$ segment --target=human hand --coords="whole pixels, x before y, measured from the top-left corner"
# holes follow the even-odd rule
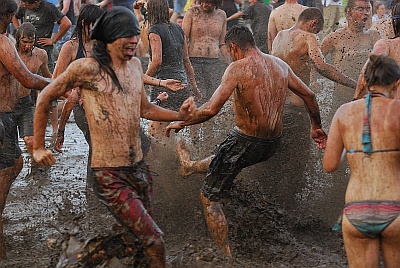
[[[185,127],[181,124],[184,122],[180,121],[173,121],[175,122],[171,122],[166,128],[166,132],[165,133],[167,137],[170,137],[170,133],[171,129],[174,129],[175,131],[175,133],[177,133],[182,129]]]
[[[54,44],[53,40],[50,38],[39,38],[38,40],[38,44],[40,44],[42,46],[50,46]]]
[[[327,141],[327,136],[323,129],[321,128],[317,128],[315,129],[311,129],[311,138],[317,143],[317,147],[320,149],[325,149]]]
[[[157,95],[157,100],[158,98],[161,102],[165,102],[168,98],[169,96],[167,92],[159,92],[158,97]]]
[[[166,79],[165,88],[170,90],[173,91],[178,91],[184,89],[186,86],[186,84],[182,84],[181,81],[173,79]]]
[[[179,110],[179,119],[184,121],[189,120],[194,116],[196,109],[197,108],[193,97],[190,97],[184,101]]]
[[[46,150],[45,148],[41,148],[39,149],[34,149],[33,152],[33,157],[36,162],[41,166],[50,166],[55,163],[56,160],[55,159],[50,150]]]

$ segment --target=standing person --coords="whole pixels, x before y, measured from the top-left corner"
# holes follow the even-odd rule
[[[272,44],[278,32],[285,29],[288,29],[293,26],[296,22],[300,13],[308,7],[299,4],[296,0],[285,0],[285,3],[274,9],[271,13],[269,18],[268,29],[268,50],[271,51],[272,49]]]
[[[365,29],[366,24],[370,18],[371,10],[371,6],[369,0],[349,0],[345,10],[346,18],[348,22],[348,27],[342,28],[327,35],[323,40],[320,47],[324,56],[331,54],[333,65],[338,69],[353,79],[357,79],[365,62],[368,58],[376,41],[380,39],[380,35],[377,31]],[[331,109],[330,121],[337,108],[341,105],[352,100],[354,93],[354,89],[347,87],[335,84],[333,95],[333,103]]]
[[[251,19],[251,27],[256,44],[256,45],[261,51],[265,53],[269,53],[267,41],[268,33],[268,24],[270,15],[272,11],[268,4],[264,4],[263,0],[249,0],[250,6],[243,11],[239,11],[232,15],[227,18],[228,23],[232,20],[241,17],[244,19]]]
[[[224,11],[219,9],[222,0],[201,0],[199,5],[189,8],[184,17],[183,24],[183,28],[188,44],[190,61],[194,69],[197,85],[202,95],[203,102],[207,101],[211,96],[220,83],[223,74],[230,59],[224,42],[224,38],[226,33],[226,15]],[[219,58],[221,53],[223,61]]]
[[[231,28],[226,35],[225,41],[229,52],[234,62],[229,65],[223,77],[222,82],[209,101],[196,110],[193,119],[186,121],[172,122],[166,129],[168,135],[173,128],[176,132],[189,125],[198,124],[208,120],[217,114],[229,97],[233,94],[235,119],[236,125],[225,140],[218,147],[216,154],[211,163],[203,185],[201,189],[201,198],[207,223],[212,236],[221,250],[227,255],[231,255],[228,240],[228,226],[220,202],[227,194],[231,188],[235,178],[243,168],[268,160],[277,150],[283,128],[282,123],[282,114],[288,88],[303,99],[311,121],[311,136],[317,143],[319,148],[325,148],[326,135],[321,127],[319,110],[314,94],[293,72],[287,64],[278,58],[263,53],[257,48],[251,31],[246,26],[238,25]]]
[[[149,50],[151,60],[145,74],[160,79],[172,78],[179,80],[184,84],[189,84],[187,88],[177,91],[166,90],[169,96],[168,100],[162,103],[161,106],[172,110],[178,111],[182,102],[190,96],[194,95],[198,101],[202,97],[197,88],[193,68],[190,62],[185,35],[181,27],[175,23],[169,21],[168,4],[167,0],[148,0],[147,5],[147,15],[150,27],[148,36],[150,49]],[[149,130],[152,130],[153,135],[161,136],[163,123],[159,122],[154,122],[149,125]],[[159,85],[152,88],[150,95],[150,100],[155,100],[162,89]]]
[[[396,61],[389,57],[381,55],[371,55],[364,74],[368,87],[368,93],[365,99],[355,101],[342,105],[336,112],[331,125],[327,144],[323,160],[324,169],[328,172],[333,172],[338,168],[344,149],[349,163],[351,176],[348,182],[345,198],[345,206],[338,226],[342,231],[349,267],[379,267],[380,247],[382,248],[384,267],[398,267],[400,262],[400,135],[400,101],[393,99],[400,84],[400,70]]]
[[[392,12],[392,27],[395,34],[394,38],[387,39],[385,38],[378,40],[375,44],[371,54],[378,55],[383,55],[388,56],[394,59],[400,67],[400,3],[399,3],[393,7]],[[369,61],[369,59],[365,64],[362,72],[360,76],[359,76],[357,88],[353,98],[357,99],[362,98],[365,94],[367,90],[367,86],[363,75],[365,69]],[[400,93],[397,97],[400,98]]]
[[[149,168],[143,160],[139,133],[141,117],[153,120],[169,121],[190,119],[193,115],[195,107],[193,97],[185,100],[178,112],[165,109],[149,102],[143,86],[141,63],[134,55],[140,32],[138,22],[133,12],[123,7],[112,7],[98,19],[91,32],[91,38],[97,40],[93,47],[91,57],[76,60],[39,95],[34,122],[34,158],[41,165],[49,166],[54,163],[55,159],[51,152],[44,148],[45,115],[51,101],[63,95],[73,87],[79,87],[85,107],[87,121],[91,136],[92,154],[91,165],[95,179],[95,189],[99,197],[117,219],[133,233],[143,243],[146,253],[150,260],[150,267],[165,267],[165,248],[162,236],[162,232],[150,215],[150,208],[152,197],[152,180]]]
[[[228,18],[240,11],[241,11],[241,8],[244,4],[244,0],[223,0],[222,3],[221,9],[225,11],[226,15]],[[228,30],[235,25],[237,25],[239,22],[239,18],[232,18],[231,20],[227,20],[227,30]]]
[[[377,20],[383,19],[388,17],[388,13],[387,15],[386,10],[385,3],[380,2],[382,3],[377,3],[376,8],[376,12],[372,17],[372,22],[379,21]]]
[[[20,57],[26,66],[32,73],[36,74],[40,73],[43,77],[51,78],[51,74],[49,71],[47,63],[48,59],[46,51],[34,46],[36,29],[31,23],[25,22],[16,30],[15,37],[16,42],[15,46]],[[21,83],[19,91],[19,100],[13,111],[15,123],[17,124],[19,132],[19,137],[23,139],[29,153],[32,154],[33,146],[33,129],[34,105],[31,95],[31,89],[24,87]]]
[[[65,15],[71,22],[71,26],[63,37],[56,43],[56,47],[58,51],[60,51],[63,44],[70,39],[73,33],[76,26],[75,7],[74,1],[78,2],[82,0],[60,0],[60,5],[61,13]]]
[[[19,92],[20,82],[25,88],[41,89],[47,85],[49,80],[31,73],[26,67],[20,58],[13,43],[6,37],[6,31],[17,9],[17,5],[14,0],[2,0],[0,3],[0,62],[0,97],[0,121],[4,128],[3,132],[4,134],[2,145],[0,148],[0,212],[2,216],[4,210],[6,201],[11,185],[21,170],[23,165],[23,161],[21,155],[21,151],[18,146],[17,131],[16,125],[13,119],[13,109],[19,100]],[[0,259],[4,259],[6,256],[3,239],[3,220],[1,215],[0,220]]]
[[[322,34],[322,39],[328,34],[334,31],[338,28],[340,18],[341,18],[342,1],[340,0],[321,0],[323,7],[324,24]]]
[[[32,23],[36,29],[36,39],[35,46],[44,49],[48,55],[48,63],[50,72],[52,73],[54,69],[55,58],[53,56],[53,47],[67,32],[71,25],[71,21],[52,4],[44,0],[22,0],[22,4],[18,9],[13,19],[13,24],[14,28],[18,28],[20,24],[19,20]],[[54,23],[58,23],[60,25],[57,33],[52,36],[53,33]]]

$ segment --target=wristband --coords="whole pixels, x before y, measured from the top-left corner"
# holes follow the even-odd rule
[[[157,105],[160,106],[160,105],[162,101],[158,98],[155,98],[157,99],[153,102]]]

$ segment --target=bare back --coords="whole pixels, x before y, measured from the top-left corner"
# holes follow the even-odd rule
[[[225,79],[231,79],[235,76],[238,85],[233,93],[234,99],[234,109],[236,125],[242,132],[248,135],[264,138],[276,138],[282,131],[282,114],[288,87],[288,78],[289,69],[288,65],[279,59],[266,54],[258,53],[254,53],[254,55],[235,62],[231,64],[231,70],[229,70],[230,75]]]
[[[303,31],[299,29],[295,29],[291,30],[284,30],[279,32],[273,43],[272,50],[271,54],[281,59],[287,63],[291,68],[296,75],[305,83],[309,86],[310,80],[310,74],[311,66],[309,52],[309,36],[314,34]]]
[[[185,14],[183,24],[183,28],[188,39],[189,57],[195,57],[218,58],[220,51],[219,45],[224,44],[224,40],[226,32],[226,15],[223,10],[217,9],[210,14],[202,11],[200,6],[193,6]]]
[[[91,144],[93,149],[92,162],[92,167],[111,167],[132,166],[142,159],[141,143],[139,136],[140,112],[143,89],[141,64],[138,59],[134,58],[130,61],[127,61],[125,66],[121,67],[116,73],[124,92],[119,92],[116,86],[112,82],[110,78],[101,71],[97,62],[92,58],[84,58],[72,62],[68,68],[68,72],[62,73],[54,82],[57,88],[57,80],[61,84],[65,83],[70,85],[71,88],[78,86],[80,87],[91,137]],[[79,81],[73,83],[78,77]]]
[[[370,157],[362,152],[354,153],[347,153],[347,159],[350,167],[351,175],[346,194],[346,203],[354,201],[365,200],[400,200],[400,151],[392,151],[388,152],[378,152],[372,153]],[[400,115],[398,112],[400,109],[400,101],[395,100],[382,97],[376,97],[372,99],[371,116],[370,120],[371,130],[372,150],[400,149]],[[363,150],[362,141],[363,122],[365,106],[365,99],[343,105],[336,113],[332,125],[330,135],[340,136],[344,146],[347,151],[351,149]]]
[[[29,70],[31,72],[35,74],[38,74],[40,70],[42,76],[50,78],[51,76],[47,66],[48,60],[48,59],[46,51],[40,48],[34,47],[31,53],[21,53],[19,54],[21,58],[21,59]],[[22,98],[27,96],[31,94],[31,89],[26,88],[22,85],[20,85],[19,94],[19,98]]]

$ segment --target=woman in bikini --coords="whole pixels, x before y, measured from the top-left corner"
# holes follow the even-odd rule
[[[333,172],[338,168],[343,150],[345,150],[351,173],[345,196],[345,205],[339,226],[342,230],[349,267],[379,267],[379,249],[382,248],[385,267],[397,267],[400,263],[400,115],[400,101],[394,99],[400,82],[400,69],[395,60],[387,56],[371,54],[364,73],[364,77],[368,86],[368,93],[365,98],[342,105],[336,112],[332,122],[323,161],[324,169],[328,172]]]

